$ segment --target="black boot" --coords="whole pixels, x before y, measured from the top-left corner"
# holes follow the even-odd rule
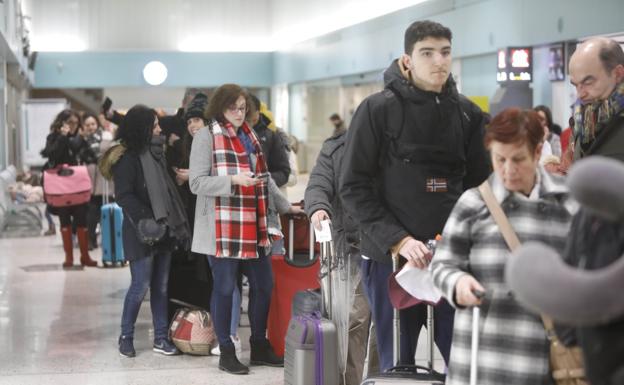
[[[231,343],[226,345],[221,345],[220,348],[219,369],[232,374],[249,374],[249,368],[240,362],[236,356],[235,348]]]
[[[283,358],[278,357],[274,352],[268,340],[264,339],[259,341],[250,341],[251,348],[250,363],[253,365],[263,365],[275,367],[284,367],[284,362]]]

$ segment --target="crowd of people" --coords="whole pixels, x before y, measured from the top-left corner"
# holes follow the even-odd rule
[[[336,249],[352,261],[353,299],[350,305],[347,363],[343,377],[344,384],[360,384],[368,345],[377,345],[368,355],[369,372],[384,371],[397,364],[413,364],[421,328],[426,324],[426,305],[420,304],[400,310],[400,351],[397,358],[393,350],[392,317],[388,280],[394,270],[393,261],[430,271],[434,284],[444,297],[434,308],[435,341],[448,368],[447,384],[467,384],[469,379],[471,307],[480,305],[487,309],[481,322],[481,349],[478,364],[479,384],[548,384],[551,380],[548,351],[549,341],[540,316],[517,303],[502,274],[511,253],[479,188],[488,185],[522,243],[536,240],[566,251],[576,231],[584,232],[599,219],[576,221],[581,214],[564,181],[570,165],[582,158],[601,155],[624,161],[624,53],[615,41],[596,37],[580,44],[570,61],[570,76],[578,97],[568,129],[562,131],[545,105],[529,110],[511,107],[490,118],[458,91],[451,74],[452,34],[449,28],[431,21],[417,21],[405,31],[404,54],[389,65],[384,74],[384,89],[361,102],[348,127],[337,113],[329,117],[335,131],[323,145],[305,192],[305,211],[317,229],[323,219],[332,221]],[[179,114],[164,118],[148,106],[136,105],[124,114],[106,108],[101,117],[64,110],[53,121],[43,154],[48,169],[63,164],[87,164],[94,184],[90,203],[49,210],[59,216],[65,256],[63,267],[73,266],[73,234],[78,240],[81,265],[97,266],[88,253],[98,246],[95,233],[104,194],[110,194],[124,211],[123,244],[132,279],[122,307],[119,353],[134,358],[134,323],[148,287],[154,326],[154,350],[167,356],[179,353],[168,337],[168,280],[175,255],[189,255],[212,280],[212,293],[201,293],[208,301],[219,345],[219,368],[232,374],[247,374],[250,368],[239,361],[240,341],[237,331],[240,316],[242,275],[249,284],[250,364],[282,367],[284,359],[276,355],[265,334],[273,281],[270,255],[283,252],[279,214],[302,212],[290,203],[282,191],[295,177],[292,149],[284,131],[275,127],[264,103],[236,84],[224,84],[209,96],[196,92],[186,96]],[[586,369],[591,384],[612,384],[610,375],[619,367],[601,367],[601,371]],[[145,243],[141,229],[161,230],[156,242]],[[596,269],[610,262],[578,263],[578,258],[567,258],[579,268]],[[442,234],[435,256],[425,242]],[[603,326],[624,332],[622,320]],[[183,129],[160,129],[166,123]],[[108,118],[120,125],[115,132]],[[562,337],[563,342],[575,344],[576,340]]]

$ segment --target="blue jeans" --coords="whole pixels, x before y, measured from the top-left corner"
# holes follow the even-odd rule
[[[380,364],[380,371],[385,371],[394,365],[393,354],[393,308],[389,300],[388,287],[388,279],[392,272],[392,265],[364,259],[362,263],[362,281],[364,285],[365,292],[370,304],[375,327]],[[421,304],[400,311],[400,363],[408,365],[414,364],[414,358],[421,327],[426,325],[426,305]],[[454,309],[444,300],[434,308],[434,340],[447,364],[449,360],[454,316]]]
[[[273,278],[270,258],[266,257],[263,251],[259,251],[260,258],[244,260],[240,259],[208,257],[213,277],[213,288],[211,300],[211,312],[218,341],[221,346],[228,346],[233,348],[233,343],[230,336],[232,317],[233,295],[234,289],[238,290],[237,286],[237,277],[239,268],[249,279],[249,294],[248,315],[250,323],[251,333],[250,341],[261,341],[266,339],[267,320],[273,283]]]
[[[146,257],[130,261],[131,283],[125,298],[121,322],[121,332],[123,336],[134,336],[134,329],[138,314],[143,300],[149,287],[150,290],[150,300],[154,330],[154,337],[155,341],[168,337],[168,321],[167,317],[168,309],[168,280],[171,261],[171,253],[168,251],[157,251],[153,257]]]
[[[232,310],[230,328],[230,335],[235,336],[237,335],[237,330],[239,325],[241,313],[241,302],[242,300],[241,295],[241,291],[236,284],[232,294]]]

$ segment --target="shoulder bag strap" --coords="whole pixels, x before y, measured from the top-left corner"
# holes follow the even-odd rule
[[[492,216],[499,228],[509,248],[513,253],[521,244],[519,239],[508,219],[494,195],[488,180],[485,180],[478,188]],[[551,319],[543,314],[540,314],[541,318],[547,333],[549,340],[555,337],[553,324]]]

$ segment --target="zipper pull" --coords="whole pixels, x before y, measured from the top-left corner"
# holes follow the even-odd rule
[[[436,94],[435,99],[437,104],[439,105],[440,103],[440,101],[437,95]]]

